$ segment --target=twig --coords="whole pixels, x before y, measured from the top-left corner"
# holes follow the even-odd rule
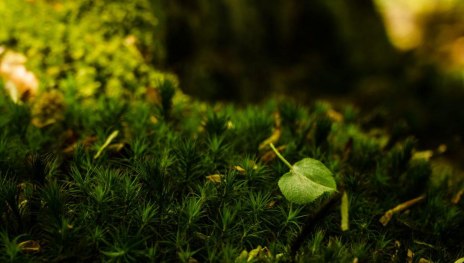
[[[401,212],[418,203],[424,200],[426,196],[427,195],[422,195],[418,197],[400,204],[389,210],[380,218],[379,222],[384,226],[386,226],[392,218],[393,214]]]

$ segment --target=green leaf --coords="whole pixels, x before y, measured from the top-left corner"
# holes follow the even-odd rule
[[[290,167],[290,171],[281,177],[278,183],[280,189],[284,196],[291,202],[299,204],[304,204],[312,202],[323,194],[336,191],[336,183],[331,172],[324,164],[317,160],[310,158],[305,158],[297,162],[292,167],[275,148],[271,143],[271,148],[275,151],[279,158]]]

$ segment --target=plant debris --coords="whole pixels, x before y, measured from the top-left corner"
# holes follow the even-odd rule
[[[380,218],[379,222],[384,226],[385,226],[389,223],[392,218],[393,215],[401,212],[424,200],[426,197],[426,195],[422,195],[418,197],[405,202],[400,204],[389,210],[385,212],[385,214]]]

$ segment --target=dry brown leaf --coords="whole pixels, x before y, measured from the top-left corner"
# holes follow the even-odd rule
[[[77,145],[76,143],[72,143],[74,144],[70,145],[63,150],[63,153],[68,154],[74,152],[75,149]]]
[[[126,144],[124,143],[117,143],[109,145],[107,149],[113,152],[119,152],[123,149]]]
[[[36,99],[35,99],[31,109],[32,124],[38,128],[42,128],[61,121],[65,119],[64,112],[66,107],[63,93],[57,90],[52,90],[43,93]]]
[[[276,200],[273,200],[269,202],[266,206],[266,208],[270,208],[274,207],[277,202]]]
[[[153,104],[157,105],[161,105],[161,98],[160,91],[156,88],[155,88],[150,87],[146,88],[146,95],[147,101]]]
[[[275,159],[276,155],[274,151],[272,150],[270,150],[266,152],[261,156],[261,161],[265,163],[268,163],[274,159]],[[286,147],[286,145],[284,145],[277,147],[277,149],[280,152],[284,151]]]
[[[81,143],[84,147],[88,147],[90,146],[97,141],[97,137],[95,136],[89,136],[85,138],[84,138]],[[77,142],[67,147],[62,151],[65,153],[72,153],[76,149],[79,144],[78,142]]]

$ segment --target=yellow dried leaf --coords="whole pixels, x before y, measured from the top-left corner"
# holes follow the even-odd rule
[[[386,226],[389,222],[391,219],[393,215],[392,211],[390,210],[389,210],[380,218],[379,222],[384,226]]]
[[[412,250],[408,249],[407,252],[407,258],[406,262],[410,263],[414,262],[413,261],[414,254]]]
[[[243,262],[262,262],[260,261],[267,262],[274,258],[271,252],[267,247],[262,247],[261,245],[257,245],[259,246],[254,249],[252,249],[249,253],[247,250],[243,250],[240,254],[235,260],[236,263]],[[278,254],[276,258],[278,259],[282,257],[284,255],[282,254]]]
[[[248,257],[247,262],[249,262],[256,258],[262,250],[262,248],[260,244],[258,247],[252,250],[248,253]]]
[[[236,259],[235,262],[245,262],[247,260],[248,256],[248,252],[247,250],[243,250],[240,254]]]
[[[271,143],[275,144],[280,138],[281,134],[281,130],[280,127],[275,129],[274,130],[274,131],[270,137],[269,137],[265,140],[259,145],[259,150],[263,150],[267,148]]]
[[[246,173],[246,171],[243,167],[236,165],[238,166],[234,166],[234,169],[241,173],[244,173],[242,174]]]
[[[63,153],[67,154],[72,153],[75,149],[77,145],[78,144],[74,143],[73,144],[66,147],[63,151]]]
[[[41,248],[39,242],[34,240],[28,240],[18,244],[18,248],[23,252],[26,253],[35,253],[39,252]]]
[[[453,205],[454,203],[455,205],[459,203],[461,199],[463,194],[464,194],[464,189],[462,189],[453,197],[452,201]]]
[[[281,118],[279,113],[277,111],[274,115],[275,126],[274,129],[273,133],[265,140],[259,145],[259,149],[260,151],[266,149],[271,143],[275,145],[280,138],[281,134]]]
[[[150,116],[150,122],[153,124],[157,124],[159,122],[157,117],[155,116]]]
[[[422,195],[418,197],[405,202],[399,205],[392,209],[393,212],[396,213],[403,211],[407,209],[413,205],[425,199],[426,196],[424,195]]]
[[[137,39],[136,36],[132,35],[128,35],[124,40],[124,44],[130,46],[132,46],[136,44],[137,43]]]
[[[261,156],[261,161],[265,163],[267,163],[275,159],[276,155],[274,151],[272,150],[270,150],[266,152]],[[277,147],[277,149],[280,152],[284,151],[286,147],[286,145],[284,145]]]
[[[19,203],[18,207],[21,209],[23,209],[27,207],[28,201],[29,200],[23,200]]]
[[[393,214],[398,213],[405,210],[414,205],[424,200],[426,196],[427,195],[422,195],[418,197],[400,204],[393,208],[389,210],[380,218],[379,222],[384,226],[386,226],[392,218]]]
[[[433,155],[433,151],[431,150],[427,150],[425,151],[418,151],[413,154],[412,159],[422,159],[429,160]]]
[[[343,115],[340,113],[332,109],[329,109],[326,114],[327,114],[327,115],[332,121],[337,122],[342,122],[343,120]]]
[[[443,144],[440,144],[438,148],[437,147],[437,152],[441,154],[445,153],[447,150],[447,145]]]
[[[401,245],[400,241],[396,240],[395,240],[394,244],[395,248],[395,251],[391,258],[391,262],[397,262],[398,260],[398,254],[400,250],[401,246]]]
[[[114,131],[108,136],[108,137],[105,142],[99,149],[97,153],[95,154],[94,159],[95,159],[99,158],[105,148],[118,136],[119,132],[118,130]]]
[[[214,183],[221,183],[223,176],[224,175],[218,174],[214,174],[212,175],[206,176],[207,180],[208,180]]]

